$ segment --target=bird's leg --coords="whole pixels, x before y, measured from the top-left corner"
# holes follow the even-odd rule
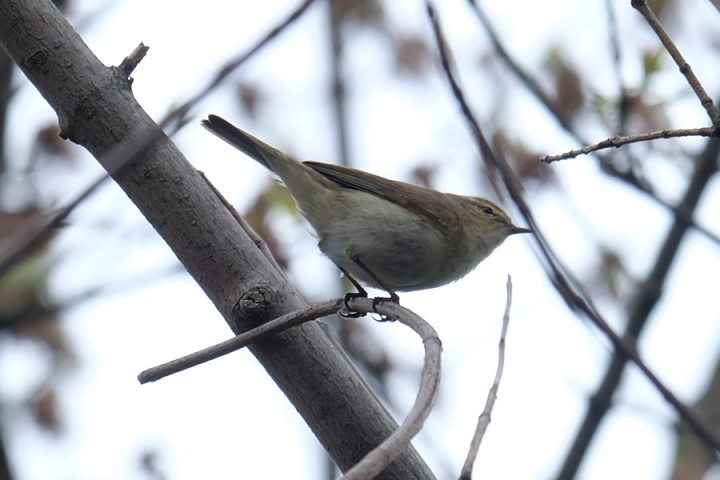
[[[395,290],[388,287],[361,261],[358,255],[354,255],[349,258],[355,263],[371,277],[379,286],[390,294],[390,297],[377,297],[373,298],[373,309],[377,312],[376,308],[379,303],[389,301],[399,305],[399,297],[396,293]],[[389,319],[380,313],[381,317],[380,321],[386,321]]]
[[[383,281],[378,278],[361,260],[358,255],[354,255],[349,258],[355,263],[362,269],[384,290],[390,294],[389,298],[381,297],[377,298],[378,301],[391,301],[399,304],[399,297],[394,290],[386,286]]]
[[[343,268],[338,266],[338,267],[342,272],[347,280],[357,289],[357,293],[347,293],[344,298],[344,302],[345,306],[350,313],[340,315],[350,318],[358,318],[366,315],[365,313],[353,312],[349,306],[348,301],[354,298],[367,298],[368,294],[364,288]]]

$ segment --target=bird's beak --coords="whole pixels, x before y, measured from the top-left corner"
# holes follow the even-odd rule
[[[534,233],[533,232],[533,230],[528,228],[518,227],[513,225],[511,234]]]

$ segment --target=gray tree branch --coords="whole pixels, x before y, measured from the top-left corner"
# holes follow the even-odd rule
[[[196,171],[133,98],[127,78],[118,69],[105,67],[93,54],[56,8],[48,0],[0,0],[0,43],[57,113],[63,135],[87,148],[108,170],[106,155],[122,143],[138,147],[138,152],[119,173],[114,171],[113,178],[163,238],[215,305],[233,331],[237,333],[306,305],[297,293],[271,265]],[[317,322],[313,322],[282,333],[249,348],[302,416],[341,469],[346,470],[391,434],[397,425]],[[432,473],[415,451],[409,448],[382,474],[382,478],[433,478]]]

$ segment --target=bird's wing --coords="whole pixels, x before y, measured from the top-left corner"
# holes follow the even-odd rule
[[[404,207],[412,211],[423,215],[431,221],[441,227],[446,226],[452,219],[453,211],[449,204],[450,200],[442,193],[420,186],[392,180],[348,167],[317,162],[307,161],[305,164],[332,181],[346,188],[362,191],[380,197]]]

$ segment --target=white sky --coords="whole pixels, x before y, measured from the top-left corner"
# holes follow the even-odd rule
[[[82,362],[60,389],[69,432],[55,439],[27,427],[28,420],[7,421],[9,448],[21,479],[141,479],[136,455],[150,447],[159,451],[161,467],[172,480],[209,478],[318,478],[322,472],[320,448],[300,417],[248,352],[240,352],[150,385],[139,386],[135,376],[144,369],[227,338],[231,332],[199,288],[187,276],[175,275],[161,282],[98,298],[68,312],[63,324]],[[441,478],[457,475],[494,374],[507,275],[513,276],[514,296],[505,370],[493,418],[476,463],[476,474],[485,478],[546,479],[556,473],[609,357],[605,340],[568,312],[535,261],[527,238],[511,238],[474,272],[455,284],[431,291],[402,295],[403,304],[432,322],[444,344],[442,392],[437,406],[415,445]],[[247,48],[296,5],[297,1],[248,2],[118,1],[82,36],[104,64],[117,64],[141,41],[151,48],[133,76],[136,96],[149,113],[158,119],[206,83],[222,60]],[[431,72],[424,80],[397,79],[385,46],[372,34],[364,34],[348,52],[348,73],[350,97],[353,157],[357,167],[402,180],[418,161],[439,161],[438,188],[456,193],[490,195],[478,190],[474,146],[442,77]],[[328,97],[328,49],[324,6],[322,1],[194,111],[197,122],[209,112],[223,115],[269,142],[308,159],[332,162],[335,149]],[[530,199],[542,228],[568,265],[580,275],[593,266],[596,239],[620,251],[635,277],[644,277],[669,224],[669,215],[631,190],[601,177],[589,157],[553,165],[563,191],[536,192]],[[693,232],[686,242],[640,346],[646,360],[682,399],[691,403],[701,391],[716,360],[719,334],[717,290],[720,254],[707,240]],[[171,253],[117,187],[110,185],[79,210],[57,247],[65,259],[52,278],[61,298],[114,278],[138,278],[174,263]],[[548,45],[559,45],[593,82],[588,89],[608,95],[615,93],[608,57],[603,1],[553,3],[526,1],[484,2],[509,48],[530,69],[537,72]],[[658,479],[667,475],[672,453],[672,412],[633,367],[629,369],[613,410],[602,426],[579,476],[584,479]],[[535,148],[554,154],[575,147],[513,79],[500,100],[483,75],[479,57],[488,40],[462,0],[441,1],[440,15],[468,93],[480,118],[491,124],[501,105],[503,122]],[[242,209],[270,179],[269,174],[192,123],[174,138],[189,160]],[[312,300],[336,296],[335,268],[319,254],[305,225],[280,217],[277,228],[293,262],[289,273]],[[370,327],[399,367],[390,382],[400,416],[411,404],[422,357],[420,343],[398,325],[373,323]],[[709,60],[703,29],[716,29],[720,19],[706,3],[694,0],[696,16],[676,20],[687,34],[679,40],[695,70],[713,94],[718,80],[717,59]],[[32,142],[24,127],[54,116],[31,86],[24,86],[14,101],[9,135],[20,158]],[[0,362],[0,387],[9,393],[22,391],[40,368],[23,346],[4,344]],[[634,54],[655,40],[641,28],[630,28],[638,20],[627,2],[615,2],[625,42],[627,83],[636,86],[640,74]],[[254,123],[233,104],[231,91],[238,79],[261,84],[270,101]],[[394,25],[403,32],[430,33],[421,1],[386,2]],[[84,157],[70,174],[61,172],[55,197],[65,201],[100,173],[93,159]],[[683,192],[683,168],[660,159],[648,173],[669,200]],[[688,98],[673,108],[673,127],[707,125],[700,105]],[[720,232],[716,208],[720,195],[716,180],[704,197],[697,219],[711,230]],[[670,75],[658,84],[657,97],[684,91],[683,81]],[[102,1],[76,0],[77,18]],[[600,302],[609,320],[617,326],[623,315]],[[604,137],[599,125],[589,125],[584,133],[597,141]],[[306,282],[309,271],[327,271],[326,277]],[[696,148],[701,142],[684,142],[682,148]]]

